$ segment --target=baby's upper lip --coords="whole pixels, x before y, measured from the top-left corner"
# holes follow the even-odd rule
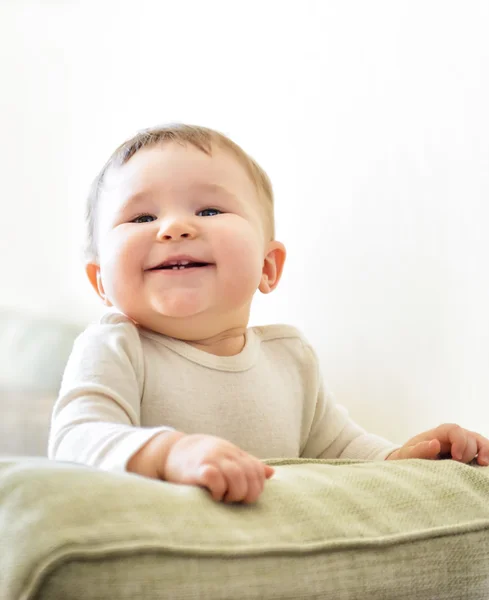
[[[190,263],[209,264],[213,264],[206,260],[189,255],[175,255],[167,258],[147,268],[146,270],[153,270],[157,269],[174,264],[183,263],[187,264]]]

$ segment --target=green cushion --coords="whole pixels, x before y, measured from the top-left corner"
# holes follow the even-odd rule
[[[122,600],[203,599],[287,599],[328,598],[337,600],[368,599],[487,599],[489,595],[489,470],[448,461],[271,461],[277,469],[256,506],[226,505],[213,502],[205,490],[154,481],[131,475],[106,473],[67,463],[54,463],[41,459],[4,459],[0,463],[0,573],[3,600],[110,599]]]

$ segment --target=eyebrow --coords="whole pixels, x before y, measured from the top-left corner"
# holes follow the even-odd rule
[[[223,194],[232,200],[237,201],[237,196],[219,184],[202,182],[200,183],[196,183],[189,186],[188,190],[192,192],[197,192],[199,191]],[[153,192],[149,190],[141,190],[143,191],[136,192],[125,199],[118,212],[124,212],[138,204],[147,200],[152,196]]]
[[[231,197],[232,199],[236,199],[235,194],[231,192],[221,185],[219,184],[209,183],[203,182],[201,183],[197,183],[191,186],[190,185],[190,189],[197,191],[207,191],[215,193],[223,193],[227,196]]]
[[[123,214],[130,209],[132,210],[139,204],[147,200],[148,194],[145,192],[137,192],[127,197],[124,201],[120,206],[117,211],[119,214]]]

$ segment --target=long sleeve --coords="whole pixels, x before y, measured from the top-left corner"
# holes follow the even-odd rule
[[[144,363],[139,335],[134,324],[123,316],[114,314],[104,317],[101,324],[89,327],[76,341],[65,371],[58,399],[54,405],[48,448],[49,458],[82,463],[108,470],[125,470],[128,459],[152,437],[161,431],[172,429],[168,427],[145,428],[140,426],[140,408],[144,379]]]
[[[315,395],[313,416],[306,444],[301,453],[302,457],[326,459],[336,458],[345,459],[376,460],[384,460],[398,446],[379,436],[367,432],[358,425],[350,418],[347,410],[342,406],[337,404],[331,394],[325,389],[319,369],[317,358],[313,349],[309,346],[309,350],[311,354],[312,367],[316,383],[311,389]]]

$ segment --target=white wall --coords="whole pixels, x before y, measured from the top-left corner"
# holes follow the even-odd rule
[[[84,197],[91,180],[114,147],[141,127],[174,120],[203,124],[226,132],[259,160],[272,177],[276,190],[278,235],[288,246],[289,259],[281,288],[270,297],[258,298],[252,322],[286,321],[300,326],[317,346],[329,387],[364,426],[398,441],[443,421],[456,421],[489,435],[489,287],[487,273],[489,207],[489,3],[484,1],[249,1],[44,1],[6,0],[0,4],[0,38],[1,42],[0,145],[0,304],[86,323],[98,315],[101,307],[84,278],[79,252]]]

